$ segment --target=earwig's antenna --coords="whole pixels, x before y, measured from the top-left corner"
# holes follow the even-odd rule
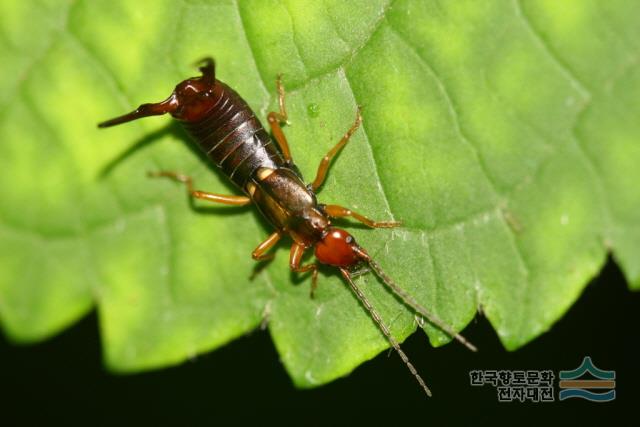
[[[373,307],[362,291],[355,283],[352,278],[350,273],[345,268],[339,268],[343,276],[350,285],[351,289],[369,313],[372,318],[401,358],[405,364],[429,397],[431,397],[432,393],[406,355],[403,351],[378,313]]]
[[[421,305],[409,294],[395,283],[382,269],[378,263],[374,261],[371,257],[365,254],[363,257],[368,264],[382,280],[384,284],[406,304],[418,313],[423,316],[431,323],[465,346],[470,350],[477,353],[477,348],[463,337],[463,336],[457,333],[448,325],[436,316],[430,313],[426,308]]]

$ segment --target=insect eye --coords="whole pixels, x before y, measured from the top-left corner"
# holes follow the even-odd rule
[[[345,243],[351,244],[353,241],[354,240],[352,236],[347,236],[345,240],[347,242]]]

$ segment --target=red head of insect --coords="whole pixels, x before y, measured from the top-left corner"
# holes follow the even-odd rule
[[[321,240],[315,244],[315,256],[321,263],[338,267],[351,267],[369,258],[365,250],[360,247],[352,236],[347,231],[333,227],[329,227]]]

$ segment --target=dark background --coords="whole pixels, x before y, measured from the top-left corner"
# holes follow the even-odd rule
[[[281,364],[266,331],[257,331],[222,348],[177,367],[129,376],[107,374],[102,365],[96,316],[92,315],[57,337],[40,344],[23,347],[10,344],[0,336],[0,425],[51,425],[55,423],[93,425],[151,424],[160,425],[189,425],[242,423],[324,425],[329,424],[406,425],[410,422],[425,425],[451,424],[498,425],[508,424],[525,425],[566,422],[575,425],[590,425],[619,420],[627,413],[633,418],[631,404],[639,397],[640,371],[637,366],[638,316],[640,312],[640,294],[628,291],[623,277],[614,263],[609,261],[602,274],[589,285],[580,299],[550,331],[516,352],[508,353],[503,349],[488,322],[479,315],[465,331],[465,335],[481,349],[477,355],[456,344],[433,350],[422,333],[413,334],[402,346],[434,392],[434,397],[427,399],[396,354],[384,352],[372,361],[361,366],[352,374],[321,388],[310,390],[295,390]],[[498,403],[494,387],[470,387],[468,372],[474,369],[538,369],[569,370],[576,368],[585,355],[590,355],[598,368],[616,371],[617,397],[614,402],[598,404],[575,399],[549,403]]]

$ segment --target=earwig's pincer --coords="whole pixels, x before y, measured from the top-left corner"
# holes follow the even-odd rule
[[[379,315],[353,280],[353,268],[362,264],[368,265],[392,292],[396,293],[405,303],[428,320],[471,348],[469,343],[420,305],[407,293],[393,282],[347,231],[331,226],[331,219],[348,216],[374,228],[386,228],[400,226],[398,221],[374,221],[343,206],[317,204],[316,193],[323,184],[331,162],[358,129],[362,120],[359,106],[354,122],[341,139],[322,159],[312,182],[307,185],[293,161],[287,140],[280,125],[288,120],[285,102],[285,94],[280,75],[276,81],[279,111],[269,113],[267,117],[273,136],[272,140],[248,105],[235,91],[215,78],[215,62],[209,57],[197,62],[202,75],[185,80],[177,85],[171,95],[162,102],[142,105],[128,114],[100,123],[99,127],[104,128],[155,115],[170,114],[181,123],[203,152],[245,195],[222,195],[194,189],[192,179],[187,175],[170,171],[150,172],[151,177],[169,177],[184,184],[190,196],[198,199],[239,206],[253,203],[276,230],[252,252],[252,257],[258,261],[272,258],[268,253],[285,234],[293,239],[289,262],[292,272],[312,272],[312,294],[315,289],[318,272],[317,263],[301,265],[303,253],[313,247],[317,262],[338,268],[372,318],[428,395],[430,391],[402,350]]]

